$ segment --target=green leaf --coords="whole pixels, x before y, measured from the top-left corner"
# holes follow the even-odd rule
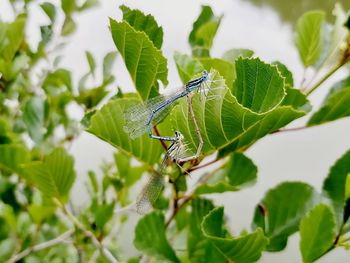
[[[142,252],[148,255],[156,258],[160,260],[167,260],[173,262],[180,262],[175,253],[171,247],[166,237],[165,226],[165,222],[164,215],[160,212],[156,211],[146,215],[140,219],[135,229],[135,235],[134,244],[137,249]]]
[[[55,207],[51,206],[44,206],[33,204],[32,204],[28,207],[28,211],[33,220],[36,224],[40,224],[47,218],[53,215],[55,211]]]
[[[140,10],[134,9],[133,10],[128,7],[124,5],[123,5],[119,7],[122,10],[123,14],[123,20],[127,21],[131,27],[132,26],[136,31],[141,31],[145,32],[156,48],[160,49],[162,45],[163,39],[163,31],[162,27],[159,26],[152,15],[147,15],[143,14]]]
[[[124,130],[125,121],[124,116],[125,109],[126,109],[141,101],[129,98],[114,99],[108,103],[91,118],[91,122],[88,131],[103,140],[109,143],[128,154],[147,164],[153,164],[157,162],[163,150],[159,141],[152,140],[146,134],[137,139],[131,140],[129,135]]]
[[[300,225],[300,234],[301,238],[300,245],[300,249],[302,254],[303,262],[306,263],[313,262],[323,255],[331,248],[336,237],[336,225],[334,213],[330,207],[324,204],[319,204],[307,213],[305,217],[301,220]]]
[[[160,80],[165,86],[168,83],[167,78],[168,71],[167,66],[167,61],[162,54],[160,50],[156,48],[145,33],[137,31],[126,22],[117,22],[110,18],[110,25],[113,39],[116,46],[123,58],[131,77],[138,92],[143,100],[146,100],[150,95],[152,87],[154,89],[157,85],[157,81]]]
[[[344,50],[340,47],[342,43],[346,43],[347,39],[349,35],[349,30],[343,25],[348,18],[350,14],[349,10],[346,13],[340,3],[336,3],[332,13],[335,17],[335,21],[330,30],[326,30],[326,34],[322,34],[323,36],[323,46],[321,56],[315,65],[318,70],[322,68],[327,68],[327,69],[335,67],[341,60],[344,54]]]
[[[62,92],[67,91],[72,91],[73,87],[72,86],[72,79],[71,72],[65,69],[59,68],[54,71],[49,73],[46,78],[43,84],[43,87],[45,91],[51,95],[56,95]]]
[[[322,36],[323,32],[322,32],[324,24],[325,17],[325,13],[322,11],[309,11],[302,16],[297,22],[296,37],[296,46],[298,47],[299,53],[303,63],[306,67],[314,64],[320,57],[323,47]]]
[[[279,107],[263,115],[260,121],[251,127],[247,129],[245,133],[236,141],[230,145],[226,147],[220,151],[219,156],[223,156],[233,151],[241,150],[245,149],[251,145],[259,139],[285,126],[289,123],[296,119],[301,117],[311,110],[311,106],[305,95],[296,89],[288,88],[286,90],[287,94]]]
[[[84,11],[96,6],[99,4],[99,0],[87,0],[80,6],[79,6],[78,10],[80,11]]]
[[[336,162],[331,168],[329,173],[323,184],[323,190],[326,196],[327,196],[331,199],[335,212],[337,220],[338,228],[343,222],[344,217],[343,215],[344,207],[346,199],[346,193],[345,195],[347,177],[350,172],[350,151],[348,151],[339,159]]]
[[[227,149],[225,149],[226,152],[230,152],[236,150],[243,150],[245,149],[254,143],[259,139],[274,131],[278,130],[283,127],[284,127],[291,122],[305,115],[306,113],[305,111],[297,110],[292,107],[288,106],[282,106],[264,115],[260,120],[260,121],[253,126],[247,129],[243,135],[236,141],[231,145],[229,145]]]
[[[21,145],[9,144],[4,144],[0,145],[0,167],[2,167],[14,172],[20,173],[21,172],[21,168],[20,166],[28,161],[29,161],[30,155],[28,151],[25,147]]]
[[[91,171],[88,171],[89,180],[92,190],[94,193],[98,193],[99,187],[97,179],[95,172]]]
[[[213,148],[226,148],[220,153],[225,155],[237,149],[243,149],[267,134],[285,126],[292,121],[305,115],[311,108],[305,95],[298,90],[289,87],[285,87],[284,79],[288,78],[288,70],[284,66],[282,72],[282,65],[273,66],[265,64],[259,60],[244,59],[240,59],[242,63],[248,64],[252,64],[265,71],[257,72],[256,68],[247,67],[245,70],[240,72],[238,78],[244,83],[245,75],[257,77],[251,85],[239,85],[242,94],[248,94],[246,88],[249,92],[258,82],[259,86],[259,92],[254,92],[254,102],[261,103],[272,103],[268,106],[275,109],[262,114],[258,112],[251,113],[253,109],[249,110],[239,105],[235,98],[231,99],[230,92],[225,93],[220,82],[220,76],[214,76],[213,81],[218,83],[211,83],[213,89],[221,88],[208,95],[216,98],[210,102],[197,102],[194,97],[194,104],[196,119],[199,124],[204,143],[203,153],[209,152]],[[181,131],[190,144],[190,146],[194,152],[197,144],[197,139],[193,137],[194,131],[192,121],[187,115],[187,103],[180,104],[180,108],[175,108],[171,115],[173,120],[173,127]],[[196,73],[201,72],[204,66],[200,62],[205,60],[210,61],[210,59],[198,59],[176,53],[175,58],[176,63],[181,79],[185,82]],[[269,83],[265,76],[266,70],[270,75],[275,76],[276,84],[274,88],[280,91],[283,95],[278,105],[274,104],[277,97],[271,91],[262,98],[260,92],[265,90]],[[222,131],[217,130],[223,125],[219,123],[220,118],[231,125],[230,131]],[[213,144],[207,134],[206,130],[216,130],[218,131],[212,138],[217,144]],[[236,131],[232,139],[225,140],[224,133],[228,139],[231,136],[226,134],[232,131]],[[228,74],[232,73],[232,70],[227,70]],[[215,118],[212,117],[215,112]],[[289,77],[289,84],[291,80]],[[229,76],[228,79],[233,77]],[[232,112],[230,110],[234,108]]]
[[[210,57],[210,51],[209,49],[205,47],[196,46],[192,48],[192,56],[198,58],[206,58]]]
[[[196,198],[192,200],[192,206],[191,213],[189,217],[189,230],[187,244],[188,258],[191,262],[195,263],[218,262],[225,262],[225,259],[218,249],[207,239],[203,235],[201,229],[201,223],[203,219],[214,207],[211,201],[204,199],[200,199]]]
[[[209,49],[211,48],[213,41],[221,21],[222,16],[215,16],[210,6],[202,6],[201,12],[197,20],[193,23],[193,28],[189,36],[189,42],[192,47],[193,48],[197,46],[203,47]]]
[[[1,78],[2,78],[9,82],[16,79],[17,78],[19,73],[25,69],[28,65],[30,60],[28,56],[25,54],[20,54],[15,57],[12,62],[7,63],[3,60],[0,57],[0,71],[2,74]]]
[[[98,205],[94,211],[95,217],[96,226],[101,230],[103,230],[104,225],[110,220],[113,214],[115,204],[113,203],[109,203],[111,204],[104,204]]]
[[[96,66],[94,58],[92,54],[90,53],[92,52],[86,51],[85,53],[89,66],[90,72],[93,76],[95,71]]]
[[[345,189],[345,200],[350,199],[350,173],[349,173],[346,178]]]
[[[106,82],[111,78],[112,74],[111,75],[113,65],[117,56],[117,52],[110,52],[106,54],[103,60],[103,78],[104,82]]]
[[[129,187],[131,186],[140,179],[145,170],[145,166],[135,166],[131,164],[131,159],[129,155],[127,155],[123,152],[119,152],[115,154],[114,153],[114,158],[118,171],[119,174],[122,179],[124,179],[124,187]]]
[[[226,60],[227,61],[233,63],[231,64],[235,64],[235,62],[239,57],[248,58],[252,57],[254,53],[254,51],[247,49],[231,49],[227,51],[222,55],[222,59]]]
[[[20,48],[21,45],[24,40],[24,34],[25,30],[26,18],[25,16],[18,16],[16,20],[14,22],[10,23],[6,23],[0,22],[0,27],[2,31],[0,39],[1,40],[0,45],[0,57],[4,59],[4,60],[8,62],[12,61],[15,55]]]
[[[268,243],[268,239],[264,235],[263,231],[259,228],[255,232],[237,237],[224,237],[224,233],[222,228],[224,216],[224,211],[223,207],[219,207],[212,210],[204,219],[202,223],[202,231],[204,235],[216,248],[220,250],[223,255],[230,261],[237,263],[243,263],[256,262],[261,256],[262,251],[263,251]]]
[[[193,99],[193,107],[196,119],[204,142],[203,147],[202,154],[205,155],[212,153],[217,149],[221,148],[232,142],[246,130],[256,119],[250,120],[246,123],[247,128],[243,123],[244,117],[249,110],[241,106],[232,95],[226,86],[223,79],[217,73],[211,84],[207,98],[201,98],[195,95]],[[192,120],[188,112],[187,100],[181,100],[177,106],[175,106],[171,113],[172,126],[174,127],[182,133],[188,144],[189,151],[195,152],[198,142]],[[259,118],[256,114],[255,117]],[[212,97],[216,99],[211,99]]]
[[[225,169],[225,173],[226,173],[229,180],[230,185],[234,186],[241,187],[247,184],[250,184],[255,182],[257,177],[257,168],[253,161],[241,153],[235,153],[231,155],[231,156],[227,166]]]
[[[40,43],[43,45],[45,45],[49,43],[52,38],[53,34],[52,26],[50,25],[46,26],[42,26],[40,27],[41,35],[41,39],[42,39]]]
[[[328,94],[320,109],[312,115],[311,119],[309,120],[308,125],[309,126],[317,125],[336,120],[342,118],[350,116],[350,76],[348,78],[337,83],[333,85]]]
[[[15,251],[16,247],[16,240],[12,237],[6,239],[1,241],[0,244],[0,259],[2,262],[6,262],[11,256]]]
[[[262,228],[267,236],[271,240],[266,250],[273,251],[279,251],[284,249],[287,243],[288,237],[298,230],[299,222],[305,214],[314,204],[317,200],[315,191],[312,187],[304,183],[294,182],[285,182],[268,191],[264,198],[256,208],[253,223],[253,228]]]
[[[236,191],[248,185],[255,183],[257,175],[257,168],[250,158],[241,153],[232,153],[229,160],[225,166],[223,170],[219,171],[217,178],[214,176],[206,183],[199,186],[195,191],[196,194],[214,193],[219,192],[219,193],[227,191]]]
[[[309,112],[312,108],[310,103],[305,95],[298,89],[296,89],[288,87],[286,90],[287,92],[286,96],[283,101],[282,104],[282,105],[291,106],[295,109],[302,111],[305,113]]]
[[[40,4],[40,6],[45,13],[49,18],[51,21],[52,24],[55,20],[56,16],[56,10],[55,5],[51,4],[53,3],[47,2],[43,2],[45,3]]]
[[[257,74],[251,84],[259,88],[259,92],[253,92],[252,99],[246,95],[249,93],[244,91],[246,88],[249,92],[253,86],[246,85],[240,76],[236,78],[241,80],[242,85],[236,85],[237,92],[250,99],[251,103],[246,102],[246,107],[241,105],[226,86],[221,76],[216,71],[210,72],[214,79],[209,83],[210,89],[206,98],[199,99],[198,95],[193,97],[193,106],[196,119],[204,142],[202,154],[207,155],[218,149],[222,149],[236,141],[253,127],[258,127],[249,134],[244,142],[245,146],[250,143],[249,139],[254,140],[280,127],[299,117],[304,116],[306,112],[297,110],[290,106],[285,106],[277,107],[283,103],[283,99],[285,95],[284,84],[284,79],[279,73],[276,66],[271,66],[257,60],[253,60],[245,59],[264,68],[275,81],[269,82],[265,74]],[[190,151],[195,152],[198,142],[194,128],[192,119],[188,116],[188,107],[187,103],[184,99],[175,107],[171,113],[171,117],[173,126],[182,133],[187,141]],[[238,74],[253,76],[257,73],[256,68],[252,68],[247,67],[244,71]],[[276,95],[279,91],[281,95],[279,99]],[[264,113],[260,111],[271,109]],[[263,126],[261,130],[259,125]],[[275,89],[274,93],[270,92]],[[275,108],[276,110],[270,111]]]
[[[29,135],[33,140],[33,141],[37,143],[41,143],[43,139],[45,132],[45,123],[46,103],[44,99],[40,97],[36,96],[37,97],[32,97],[25,105],[23,112],[23,120],[27,128]]]
[[[81,88],[79,96],[75,98],[78,103],[84,104],[87,109],[92,109],[98,105],[109,93],[106,89],[106,86],[103,85],[96,88],[88,89],[84,89],[83,87],[79,87]]]
[[[66,153],[64,149],[60,148],[57,148],[44,158],[44,161],[37,161],[26,164],[22,166],[24,172],[29,179],[37,186],[42,193],[48,197],[53,198],[53,197],[58,198],[62,201],[64,201],[64,199],[68,194],[72,186],[75,179],[74,162],[73,158]]]
[[[291,72],[285,65],[278,61],[273,62],[273,65],[276,65],[280,73],[284,78],[285,76],[285,84],[289,86],[289,88],[293,88],[294,86],[293,74]]]
[[[187,55],[179,53],[180,52],[175,52],[174,54],[174,58],[180,78],[184,84],[191,80],[195,75],[203,71],[204,69],[203,65],[201,64],[199,60],[191,57]]]
[[[67,36],[71,34],[75,31],[77,26],[72,17],[70,16],[66,16],[61,30],[61,35],[63,36]],[[69,1],[71,0],[67,0]]]
[[[276,66],[269,65],[261,61],[257,58],[253,59],[247,59],[239,58],[236,62],[236,66],[237,78],[235,84],[234,94],[240,104],[258,113],[264,113],[270,111],[280,104],[285,96],[285,81],[279,72]]]
[[[62,9],[66,15],[70,15],[75,9],[76,5],[75,4],[75,0],[61,0],[61,5]]]

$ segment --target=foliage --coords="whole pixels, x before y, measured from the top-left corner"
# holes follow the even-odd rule
[[[111,41],[117,48],[103,56],[101,73],[93,53],[85,50],[87,71],[76,83],[72,72],[60,66],[57,52],[76,29],[76,19],[80,13],[96,5],[97,0],[75,1],[61,0],[59,6],[50,2],[26,1],[9,1],[14,9],[13,21],[0,23],[0,261],[47,262],[68,259],[72,262],[138,262],[148,258],[158,261],[183,262],[257,262],[262,254],[284,250],[291,234],[300,233],[300,252],[304,262],[313,262],[335,248],[342,246],[349,249],[350,211],[350,152],[345,153],[331,168],[320,193],[311,185],[301,182],[284,182],[270,189],[256,206],[251,226],[239,233],[232,234],[223,207],[216,206],[210,194],[218,194],[250,187],[258,180],[259,167],[243,152],[265,136],[289,130],[284,127],[302,116],[311,115],[305,128],[349,117],[350,87],[349,77],[332,84],[323,103],[312,115],[309,95],[350,61],[349,12],[345,12],[338,4],[335,8],[335,23],[327,24],[324,11],[311,11],[301,16],[296,27],[295,43],[305,69],[314,71],[313,81],[304,81],[300,86],[296,85],[291,71],[279,61],[265,62],[248,49],[231,49],[222,53],[222,57],[212,57],[210,52],[224,15],[216,15],[210,6],[203,6],[188,38],[191,54],[175,53],[173,58],[180,78],[184,84],[201,74],[204,69],[210,72],[209,90],[205,97],[195,92],[192,103],[196,124],[192,120],[186,99],[179,100],[155,129],[162,135],[172,135],[176,130],[183,134],[188,154],[196,152],[199,141],[196,131],[197,124],[204,143],[198,159],[183,163],[164,162],[167,180],[163,191],[155,204],[155,210],[141,217],[135,217],[134,205],[135,197],[144,178],[159,173],[167,144],[151,139],[146,134],[132,141],[123,126],[129,121],[123,114],[128,108],[158,96],[162,86],[168,85],[168,59],[162,53],[164,31],[153,16],[124,5],[120,7],[122,17],[121,21],[110,18]],[[69,152],[69,145],[85,130],[116,148],[112,162],[101,163],[101,176],[90,170],[85,176],[89,199],[84,207],[76,209],[72,203],[72,189],[77,177],[74,167],[74,158]],[[41,38],[36,48],[31,48],[26,35],[31,5],[38,5],[48,19],[48,24],[40,26]],[[135,92],[127,93],[120,88],[115,89],[115,77],[112,69],[119,53],[134,84]],[[124,255],[120,245],[126,241],[119,234],[117,227],[129,226],[136,223],[133,245],[137,250],[130,259]],[[196,185],[187,186],[187,175],[212,163],[218,163],[217,168],[201,173]],[[73,104],[84,111],[85,115],[81,121],[71,118],[68,107]],[[215,159],[207,164],[203,159],[209,156]]]

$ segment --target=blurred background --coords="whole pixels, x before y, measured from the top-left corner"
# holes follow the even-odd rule
[[[131,1],[101,0],[99,6],[77,16],[78,29],[69,40],[61,65],[73,71],[75,77],[83,75],[88,69],[85,57],[85,50],[91,51],[99,61],[107,51],[116,50],[108,28],[109,16],[121,20],[121,12],[118,8],[121,3],[153,15],[164,31],[163,53],[168,59],[170,87],[181,85],[172,56],[175,51],[190,53],[190,48],[187,41],[193,22],[197,17],[203,4],[211,5],[215,13],[224,15],[212,49],[212,57],[220,56],[227,50],[233,48],[247,48],[255,51],[255,55],[268,62],[279,60],[293,72],[296,84],[300,83],[302,76],[302,66],[294,42],[293,28],[297,19],[303,12],[313,9],[322,9],[327,12],[327,20],[332,21],[332,10],[336,1],[328,0],[298,0],[290,1],[268,0],[222,0],[218,1],[180,0],[175,1],[165,0],[161,1],[155,0]],[[259,168],[257,185],[236,193],[226,193],[219,196],[212,195],[217,205],[224,205],[232,235],[238,234],[241,230],[250,226],[255,206],[262,198],[266,191],[282,181],[301,181],[309,183],[319,191],[330,167],[350,146],[350,117],[318,127],[297,131],[280,133],[266,137],[255,144],[246,153]],[[73,144],[69,152],[77,158],[75,164],[78,175],[71,195],[76,206],[83,206],[87,196],[84,183],[87,170],[97,170],[103,160],[111,160],[114,149],[108,144],[87,133],[83,133]],[[301,262],[298,234],[294,234],[289,240],[287,249],[280,253],[264,253],[259,262]],[[133,90],[133,85],[122,60],[118,59],[113,72],[116,78],[116,84],[126,90]],[[329,84],[345,76],[348,70],[338,72],[321,87],[310,96],[311,102],[316,110],[329,89]],[[343,263],[350,261],[350,253],[339,247],[317,262],[334,262]],[[31,7],[30,24],[40,25],[45,23],[47,19],[38,7]],[[121,232],[124,239],[123,246],[128,253],[132,253],[133,228]],[[0,0],[0,15],[2,20],[10,20],[13,14],[6,1]],[[41,32],[28,30],[30,44],[36,45]],[[299,127],[305,123],[307,117],[298,120],[289,127]],[[350,1],[339,1],[345,9],[350,8]],[[79,118],[81,112],[72,112]],[[191,180],[197,179],[195,172]]]

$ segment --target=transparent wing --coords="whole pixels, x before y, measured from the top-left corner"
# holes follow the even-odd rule
[[[149,180],[137,198],[136,203],[136,209],[139,214],[144,214],[152,209],[154,204],[158,198],[163,189],[164,185],[164,178],[163,174],[155,173],[149,178]]]
[[[167,95],[163,95],[155,97],[147,101],[143,105],[142,103],[134,105],[134,106],[127,109],[124,113],[124,117],[126,121],[124,128],[125,132],[129,133],[131,139],[139,137],[148,131],[146,125],[152,111],[158,107],[162,102],[174,94],[169,94]],[[169,113],[172,107],[175,103],[172,104],[156,112],[152,120],[152,124],[153,126],[161,122]]]

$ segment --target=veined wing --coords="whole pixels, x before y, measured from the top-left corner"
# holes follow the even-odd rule
[[[151,112],[155,109],[167,99],[173,96],[180,91],[175,91],[171,94],[162,95],[152,98],[144,103],[137,104],[132,107],[128,109],[124,112],[125,124],[124,128],[125,132],[129,133],[131,138],[132,139],[136,138],[147,132],[147,128],[146,124],[150,116]],[[168,105],[155,113],[151,122],[153,126],[154,126],[161,122],[169,113],[172,107],[176,102]]]
[[[162,174],[157,173],[153,173],[149,179],[149,180],[145,186],[142,190],[136,201],[136,209],[139,214],[143,214],[149,211],[153,208],[154,203],[155,203],[162,191],[164,186],[164,175]]]

